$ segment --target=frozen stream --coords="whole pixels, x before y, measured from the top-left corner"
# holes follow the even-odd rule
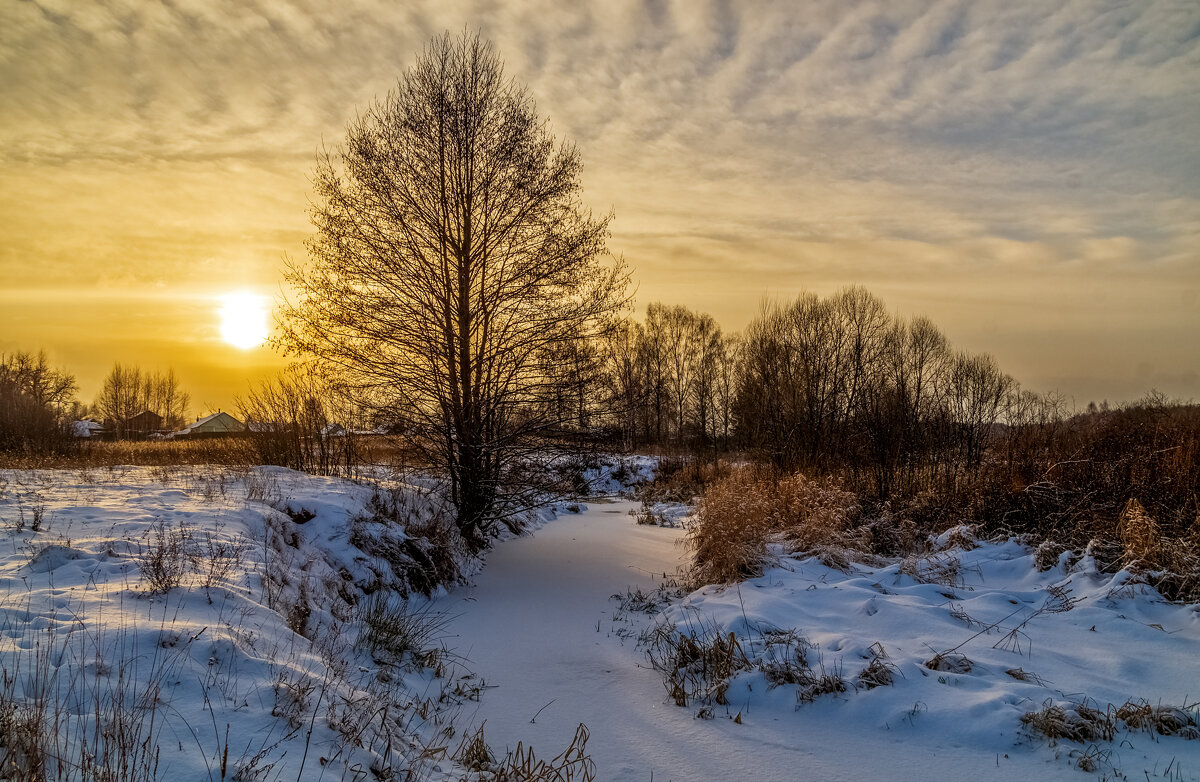
[[[636,506],[628,500],[589,503],[580,514],[562,515],[531,535],[503,543],[489,554],[486,568],[471,587],[442,598],[439,607],[456,616],[448,643],[471,660],[471,667],[489,685],[475,711],[463,714],[474,724],[486,720],[485,735],[498,754],[522,740],[548,759],[567,747],[579,722],[586,724],[592,734],[587,749],[596,762],[599,780],[675,780],[798,779],[796,769],[813,764],[809,753],[781,745],[765,745],[728,720],[695,720],[693,711],[669,703],[659,675],[646,667],[632,637],[624,641],[613,633],[612,613],[618,606],[610,597],[631,587],[656,588],[664,572],[673,573],[682,561],[681,530],[636,525],[628,511]],[[729,728],[743,734],[746,741],[730,735]]]

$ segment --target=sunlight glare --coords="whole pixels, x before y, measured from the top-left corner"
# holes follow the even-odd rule
[[[266,297],[246,292],[236,292],[221,296],[220,321],[220,335],[226,343],[243,350],[257,347],[265,341],[269,334]]]

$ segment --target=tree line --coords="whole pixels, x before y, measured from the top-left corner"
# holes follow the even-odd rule
[[[891,315],[882,301],[863,288],[853,286],[826,297],[804,292],[793,301],[767,303],[741,334],[726,335],[711,317],[679,305],[650,304],[642,321],[626,320],[601,347],[604,370],[595,405],[609,411],[605,421],[612,437],[628,447],[673,446],[705,453],[743,449],[782,469],[847,470],[869,476],[878,495],[886,496],[899,484],[928,479],[932,473],[973,469],[982,461],[985,445],[998,423],[1016,424],[1057,405],[1056,400],[1024,392],[991,356],[956,351],[935,324],[926,317],[903,319]]]

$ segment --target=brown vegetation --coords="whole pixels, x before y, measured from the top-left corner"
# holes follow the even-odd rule
[[[788,552],[809,551],[819,546],[844,545],[848,543],[847,533],[858,518],[860,509],[855,495],[842,489],[834,478],[811,479],[800,473],[780,474],[763,467],[741,467],[731,471],[728,476],[710,485],[701,502],[697,521],[687,533],[694,557],[693,579],[700,583],[720,583],[734,581],[760,573],[767,556],[768,541],[778,541]]]

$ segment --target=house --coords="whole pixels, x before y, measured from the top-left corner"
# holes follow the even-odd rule
[[[237,435],[247,433],[247,426],[226,412],[218,412],[200,419],[186,427],[173,433],[173,437],[207,437]]]
[[[105,432],[104,425],[96,421],[88,419],[84,419],[72,422],[71,427],[72,434],[75,438],[84,439],[98,438],[102,437]]]
[[[121,428],[125,437],[144,437],[150,434],[155,433],[163,429],[163,420],[161,416],[151,410],[145,410],[125,420]]]

